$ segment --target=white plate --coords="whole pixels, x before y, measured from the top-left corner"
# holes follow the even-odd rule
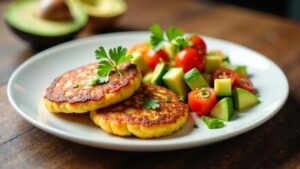
[[[94,51],[100,45],[109,48],[119,45],[123,45],[129,47],[134,44],[145,41],[149,36],[149,32],[125,32],[102,35],[74,41],[59,45],[44,51],[34,56],[21,65],[10,78],[7,91],[10,102],[20,115],[35,126],[47,132],[62,138],[78,143],[102,148],[119,150],[140,151],[158,151],[180,149],[204,145],[227,139],[245,132],[258,126],[269,119],[276,114],[286,101],[288,94],[288,83],[284,74],[278,66],[264,56],[252,50],[236,44],[222,40],[208,37],[204,37],[209,49],[218,49],[223,51],[230,56],[230,60],[235,64],[247,65],[249,72],[254,76],[250,77],[260,93],[261,103],[248,111],[239,114],[230,122],[226,123],[225,127],[220,129],[210,130],[204,125],[201,119],[192,114],[183,129],[176,133],[170,136],[157,139],[150,139],[126,138],[114,136],[106,133],[92,123],[87,115],[56,115],[47,111],[42,104],[42,100],[45,90],[54,78],[69,70],[85,64],[95,62]],[[193,127],[194,119],[200,128],[194,129]]]

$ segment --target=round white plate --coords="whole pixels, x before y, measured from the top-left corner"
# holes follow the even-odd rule
[[[48,112],[42,104],[42,100],[46,89],[50,84],[54,78],[69,70],[95,61],[94,51],[99,45],[103,45],[106,49],[120,45],[129,47],[136,43],[145,41],[149,36],[149,32],[125,32],[123,33],[115,33],[103,35],[77,40],[53,47],[34,56],[25,62],[14,72],[9,81],[7,91],[9,100],[12,105],[22,117],[35,126],[49,133],[68,140],[82,144],[109,149],[135,151],[158,151],[180,149],[204,145],[227,139],[245,132],[258,126],[272,117],[282,107],[286,100],[288,95],[288,83],[284,74],[278,66],[261,54],[239,45],[226,41],[208,37],[204,37],[209,50],[214,49],[221,50],[228,54],[232,63],[240,65],[246,65],[252,75],[251,79],[259,91],[261,103],[247,111],[236,115],[232,121],[228,122],[224,128],[211,130],[207,128],[200,118],[191,113],[187,123],[180,131],[170,136],[157,139],[140,139],[132,137],[126,138],[111,135],[106,133],[92,123],[88,115],[68,115],[62,114],[58,115]],[[194,123],[198,124],[199,128],[193,128]]]

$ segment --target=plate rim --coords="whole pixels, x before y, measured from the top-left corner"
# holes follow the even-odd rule
[[[162,145],[157,145],[145,144],[141,145],[125,144],[121,144],[116,145],[115,143],[101,142],[85,139],[69,133],[39,122],[33,119],[18,106],[14,100],[12,94],[13,87],[12,86],[16,76],[23,69],[29,65],[37,60],[47,56],[49,54],[58,50],[62,50],[74,46],[86,43],[92,43],[93,41],[97,41],[102,38],[106,40],[112,38],[120,36],[129,36],[133,34],[136,35],[138,34],[145,35],[150,33],[147,31],[130,31],[128,32],[124,32],[110,33],[98,35],[66,42],[52,47],[38,53],[34,55],[20,65],[18,67],[13,73],[10,78],[7,84],[7,94],[9,102],[19,115],[21,115],[23,118],[34,126],[46,132],[64,139],[74,142],[82,144],[99,148],[128,151],[158,151],[175,150],[195,147],[210,144],[224,140],[228,139],[241,134],[253,129],[259,126],[267,121],[275,115],[284,105],[288,97],[289,93],[289,86],[287,78],[285,74],[281,68],[274,62],[270,59],[264,55],[254,50],[236,43],[228,41],[223,39],[207,36],[201,35],[203,37],[209,39],[216,40],[220,42],[235,46],[253,52],[261,58],[271,63],[281,74],[284,79],[284,81],[286,88],[284,95],[285,96],[280,103],[280,105],[260,121],[256,121],[247,125],[246,127],[239,129],[235,130],[234,132],[212,138],[204,139],[199,142],[197,140],[190,142],[187,144],[183,142],[169,144],[168,146],[161,148]]]

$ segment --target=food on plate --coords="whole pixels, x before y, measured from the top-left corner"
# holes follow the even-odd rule
[[[166,88],[151,84],[142,84],[140,88],[128,99],[109,107],[92,111],[90,115],[95,124],[101,127],[105,131],[117,135],[124,136],[128,136],[132,135],[136,136],[140,138],[149,138],[160,137],[169,135],[178,130],[185,124],[188,114],[188,107],[185,103],[181,102],[176,94]]]
[[[15,33],[20,37],[26,41],[30,42],[33,46],[39,48],[43,48],[51,46],[65,41],[70,40],[85,26],[88,20],[88,16],[79,4],[73,0],[65,0],[67,1],[59,0],[20,0],[9,5],[6,9],[4,13],[4,17],[5,21],[10,28]]]
[[[120,46],[112,49],[107,53],[102,46],[95,51],[96,59],[100,62],[97,64],[92,64],[86,65],[68,72],[55,79],[47,90],[47,92],[44,98],[44,102],[48,110],[52,112],[75,113],[83,113],[100,108],[106,107],[121,101],[131,96],[139,87],[142,79],[140,71],[136,65],[129,62],[132,58],[132,55],[127,54],[127,49]]]
[[[224,127],[226,123],[233,119],[235,113],[243,111],[260,103],[256,90],[251,80],[246,66],[231,64],[230,58],[221,51],[211,51],[202,38],[197,35],[185,35],[182,30],[174,27],[170,28],[164,33],[158,24],[151,27],[152,34],[149,42],[136,44],[129,51],[121,46],[110,49],[107,53],[102,45],[94,52],[99,64],[89,64],[70,71],[55,79],[47,90],[44,100],[47,109],[52,112],[77,113],[82,113],[90,111],[90,116],[94,123],[102,128],[106,132],[121,136],[135,136],[141,138],[155,138],[169,135],[180,129],[186,122],[190,110],[200,116],[209,129],[215,129]]]
[[[155,24],[150,29],[152,33],[148,42],[136,44],[129,50],[132,52],[140,52],[146,62],[152,71],[147,72],[143,77],[143,81],[149,83],[164,86],[176,93],[184,102],[187,99],[190,109],[198,115],[202,117],[206,125],[210,128],[219,128],[226,125],[221,121],[230,121],[236,112],[239,112],[252,107],[260,102],[259,98],[256,96],[257,92],[250,78],[246,65],[235,65],[231,63],[230,58],[223,51],[217,50],[210,50],[205,41],[201,36],[195,34],[189,35],[185,35],[181,29],[173,27],[169,28],[164,32],[159,25]]]

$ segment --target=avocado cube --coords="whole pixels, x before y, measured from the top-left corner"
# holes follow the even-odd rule
[[[222,56],[214,55],[207,55],[205,58],[205,72],[209,73],[213,73],[213,72],[221,67],[222,59],[223,59]]]
[[[184,98],[182,99],[186,99],[188,92],[188,88],[186,84],[185,85],[184,76],[184,72],[182,68],[171,68],[162,78],[164,82],[167,87],[178,95],[178,96]]]
[[[226,98],[221,99],[214,107],[211,112],[211,116],[221,120],[230,121],[233,116],[234,112],[233,109],[233,103],[232,98],[228,97],[224,97]]]
[[[155,68],[153,74],[153,75],[151,79],[151,83],[154,84],[159,85],[163,85],[163,81],[162,79],[163,75],[167,72],[167,65],[164,63],[159,63]]]
[[[209,86],[205,79],[204,78],[200,73],[197,68],[194,68],[192,69],[186,73],[184,75],[184,79],[188,86],[193,90],[197,89],[197,88],[199,89],[203,87],[207,87]]]
[[[148,65],[144,59],[143,55],[139,52],[135,52],[132,54],[133,58],[131,60],[132,63],[136,64],[141,71],[141,72],[145,74],[146,73],[147,73],[151,70]]]
[[[231,96],[232,90],[231,78],[226,78],[228,79],[215,79],[214,82],[214,88],[217,96]]]
[[[235,88],[233,96],[234,101],[234,105],[235,109],[239,111],[242,110],[247,109],[259,103],[260,103],[260,101],[257,96],[250,92],[244,89],[239,88]]]

